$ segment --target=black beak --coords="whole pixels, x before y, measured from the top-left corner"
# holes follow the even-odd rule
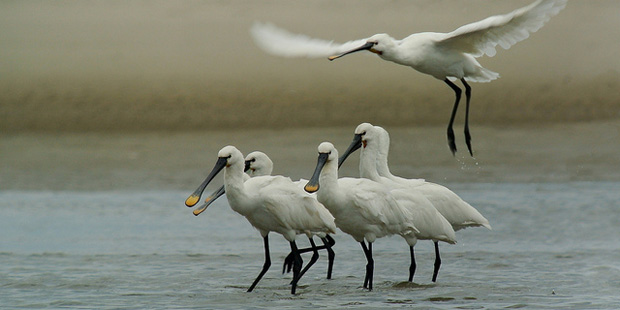
[[[317,164],[317,165],[313,174],[313,175],[304,188],[306,192],[311,193],[313,193],[319,190],[319,180],[320,174],[323,168],[327,161],[329,154],[327,153],[319,153]]]
[[[188,197],[185,202],[186,206],[191,207],[198,203],[203,192],[211,180],[226,166],[228,158],[224,157],[219,157],[214,167],[210,173],[200,186],[196,190],[193,194]]]
[[[362,147],[362,135],[360,134],[355,134],[353,139],[351,143],[348,148],[339,159],[338,164],[338,168],[341,168],[340,167],[348,157],[351,154]]]
[[[203,212],[217,199],[221,196],[225,194],[225,187],[223,184],[221,187],[206,198],[204,204],[202,205],[198,208],[193,211],[193,215],[197,216]]]
[[[246,171],[250,170],[250,167],[253,160],[249,160],[245,161],[245,163],[244,172],[248,172]]]
[[[372,42],[368,42],[362,46],[349,51],[343,53],[339,55],[327,57],[331,61],[349,54],[364,50],[369,50],[376,44]]]

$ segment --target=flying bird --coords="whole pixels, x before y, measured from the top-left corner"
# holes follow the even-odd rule
[[[369,51],[376,54],[381,58],[398,64],[407,66],[443,81],[454,91],[456,97],[447,129],[447,137],[450,150],[454,155],[457,151],[453,129],[453,125],[463,90],[453,82],[459,79],[465,88],[466,101],[464,129],[465,141],[471,156],[473,156],[469,126],[469,110],[471,95],[471,88],[467,82],[489,82],[498,78],[499,74],[481,66],[476,58],[486,55],[490,57],[495,56],[497,44],[505,49],[529,37],[530,33],[536,32],[553,16],[557,14],[566,6],[567,0],[539,0],[529,5],[506,14],[492,16],[482,20],[462,26],[449,33],[426,32],[413,34],[401,40],[396,39],[384,33],[376,34],[368,38],[351,41],[341,44],[326,40],[312,38],[305,35],[295,34],[267,23],[255,23],[250,31],[257,45],[267,53],[284,57],[305,57],[312,58],[327,57],[332,60],[360,51]]]

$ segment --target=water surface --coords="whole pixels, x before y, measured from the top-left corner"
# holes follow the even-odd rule
[[[194,308],[234,309],[239,308],[394,308],[407,307],[423,309],[511,309],[518,308],[611,309],[620,302],[620,244],[615,236],[620,235],[619,182],[564,182],[559,183],[456,183],[449,186],[484,214],[491,222],[493,229],[475,228],[458,232],[458,245],[441,245],[443,262],[437,283],[431,283],[433,257],[432,243],[421,241],[416,247],[418,267],[413,283],[406,282],[408,252],[405,242],[399,237],[379,239],[375,244],[375,289],[371,292],[361,289],[365,260],[360,247],[352,238],[340,232],[336,236],[334,276],[332,280],[325,280],[326,261],[325,254],[302,280],[296,296],[290,296],[290,275],[281,275],[280,263],[288,251],[288,243],[280,236],[271,233],[272,267],[253,293],[245,292],[264,263],[261,237],[244,219],[229,208],[225,199],[218,201],[200,216],[194,217],[182,203],[189,191],[65,191],[43,192],[10,190],[0,193],[0,300],[4,308],[99,308],[103,309]],[[304,237],[299,237],[300,247],[308,244]]]

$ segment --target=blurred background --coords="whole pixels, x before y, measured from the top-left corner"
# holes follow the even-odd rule
[[[457,158],[447,148],[445,130],[455,95],[444,83],[412,69],[381,60],[375,54],[361,53],[332,62],[325,59],[286,59],[267,55],[256,47],[248,32],[254,21],[270,22],[296,33],[343,42],[385,32],[398,39],[422,31],[449,32],[462,25],[528,5],[530,0],[508,1],[466,0],[312,1],[0,1],[0,189],[102,189],[155,188],[194,190],[222,146],[232,143],[245,153],[260,149],[271,156],[275,164],[274,173],[309,179],[316,160],[316,145],[329,140],[339,148],[346,148],[358,123],[369,122],[387,128],[393,140],[390,161],[395,173],[408,177],[423,177],[439,183],[456,182],[619,180],[620,102],[620,73],[618,29],[620,22],[620,2],[611,0],[570,1],[566,8],[530,37],[507,50],[499,49],[496,56],[478,58],[482,65],[501,74],[501,78],[490,83],[473,83],[471,122],[475,159],[466,154],[462,136],[463,109],[457,118]],[[342,174],[357,175],[356,157],[342,169]]]
[[[363,121],[402,126],[445,125],[452,107],[453,93],[444,83],[405,67],[382,61],[374,55],[357,55],[332,62],[322,59],[284,59],[267,55],[255,46],[247,30],[254,21],[267,21],[294,32],[342,42],[384,32],[398,38],[422,31],[448,32],[462,25],[526,5],[532,1],[434,0],[406,1],[338,1],[316,0],[299,2],[279,1],[1,1],[0,6],[0,128],[3,132],[30,131],[186,130],[190,129],[331,126],[354,126]],[[567,8],[529,38],[507,50],[499,49],[497,56],[479,58],[482,65],[501,74],[501,78],[491,83],[473,85],[472,124],[513,124],[600,120],[620,117],[620,64],[616,55],[620,49],[617,29],[620,22],[620,2],[611,0],[570,1]]]

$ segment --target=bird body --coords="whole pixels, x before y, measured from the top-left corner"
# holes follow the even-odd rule
[[[318,146],[319,156],[315,171],[305,187],[307,192],[317,192],[317,199],[327,207],[334,217],[336,225],[344,232],[350,235],[360,243],[367,259],[366,273],[363,287],[372,290],[372,282],[374,267],[374,261],[372,257],[372,244],[378,238],[393,235],[400,235],[409,240],[415,240],[415,234],[420,232],[413,223],[411,214],[407,209],[402,207],[390,193],[388,188],[376,182],[367,179],[347,178],[338,178],[338,153],[335,147],[329,142],[323,142]]]
[[[436,254],[435,269],[433,275],[433,281],[435,281],[441,262],[437,245],[438,241],[442,241],[452,244],[456,244],[456,238],[454,230],[452,226],[437,210],[428,198],[414,187],[407,187],[386,177],[380,176],[377,170],[377,160],[380,145],[378,140],[382,137],[373,125],[366,123],[362,123],[356,128],[354,138],[350,146],[341,157],[338,162],[342,163],[354,151],[361,147],[360,156],[360,176],[382,184],[390,188],[390,193],[397,201],[399,205],[405,208],[411,213],[413,222],[419,231],[412,235],[404,236],[410,248],[411,262],[410,268],[409,281],[412,282],[416,267],[414,248],[418,239],[423,240],[432,240],[435,244]],[[422,184],[427,182],[418,180],[418,185]]]
[[[229,204],[234,211],[244,216],[260,233],[264,240],[265,252],[265,263],[261,272],[248,291],[252,290],[270,266],[268,239],[269,232],[275,232],[281,234],[291,245],[291,250],[295,256],[294,273],[291,293],[295,293],[297,283],[300,277],[302,261],[295,242],[296,234],[305,234],[309,237],[317,233],[335,233],[336,227],[330,214],[319,211],[322,206],[314,199],[306,194],[287,177],[279,176],[259,176],[245,180],[244,173],[244,158],[240,151],[233,146],[226,146],[219,151],[218,160],[210,174],[194,193],[186,201],[186,205],[190,206],[198,201],[202,193],[211,180],[223,169],[225,169],[224,180],[226,192]]]
[[[398,204],[407,209],[412,215],[412,220],[418,232],[411,235],[404,236],[409,246],[414,246],[418,240],[426,240],[441,241],[452,244],[456,244],[456,235],[450,223],[437,211],[426,197],[417,193],[404,189],[394,189],[389,192],[396,200]]]
[[[408,66],[418,71],[432,76],[440,80],[448,78],[453,80],[464,78],[468,81],[479,82],[488,82],[498,78],[499,74],[482,67],[478,61],[471,54],[463,53],[459,50],[449,49],[439,44],[435,44],[445,35],[440,33],[426,32],[413,34],[401,40],[397,40],[385,34],[379,34],[372,36],[367,40],[379,43],[373,49],[380,51],[378,54],[380,58],[402,65]]]
[[[482,226],[491,228],[487,219],[482,216],[478,211],[446,187],[420,179],[405,179],[392,175],[387,164],[387,157],[389,149],[389,135],[386,130],[381,127],[372,125],[368,123],[362,123],[355,130],[354,138],[350,145],[340,158],[338,163],[342,164],[351,153],[361,148],[360,163],[360,176],[380,183],[393,188],[391,192],[394,197],[398,197],[396,193],[403,193],[408,195],[398,202],[403,206],[407,207],[414,216],[414,223],[421,233],[415,234],[418,239],[434,240],[436,259],[432,282],[436,281],[441,262],[439,251],[438,241],[443,241],[449,243],[456,243],[455,231],[469,226]],[[407,240],[411,249],[411,264],[409,281],[412,281],[415,270],[415,261],[413,250],[416,240]]]
[[[390,141],[389,133],[383,128],[379,126],[373,126],[379,137],[378,142],[377,171],[379,175],[405,187],[413,189],[423,194],[433,205],[448,221],[456,231],[469,227],[477,227],[482,226],[486,228],[491,229],[489,222],[481,213],[451,190],[444,186],[421,179],[408,179],[393,175],[390,170],[388,164],[388,160]]]
[[[378,238],[393,235],[400,235],[405,236],[415,233],[418,229],[406,219],[411,217],[404,209],[399,206],[394,198],[389,194],[389,190],[374,182],[367,182],[370,180],[351,178],[342,178],[335,180],[327,164],[320,179],[322,190],[317,192],[317,199],[327,207],[335,218],[336,225],[344,232],[352,236],[356,241],[360,242],[365,240],[372,243]]]
[[[292,33],[269,24],[255,23],[251,29],[251,33],[257,45],[268,53],[285,57],[327,57],[330,61],[359,51],[369,51],[379,55],[382,59],[410,67],[422,73],[430,75],[448,84],[455,93],[456,97],[447,130],[448,143],[453,155],[457,151],[452,127],[460,100],[462,91],[453,81],[460,80],[466,88],[466,106],[464,130],[465,139],[470,155],[474,156],[471,146],[471,137],[468,124],[471,89],[467,82],[488,82],[498,78],[499,74],[483,67],[476,59],[483,55],[494,56],[498,45],[505,49],[529,37],[530,33],[537,31],[553,16],[557,14],[566,6],[567,0],[538,0],[529,5],[506,14],[492,16],[485,19],[462,26],[448,33],[425,32],[412,34],[401,40],[395,39],[386,34],[377,34],[365,39],[355,40],[342,44]]]

